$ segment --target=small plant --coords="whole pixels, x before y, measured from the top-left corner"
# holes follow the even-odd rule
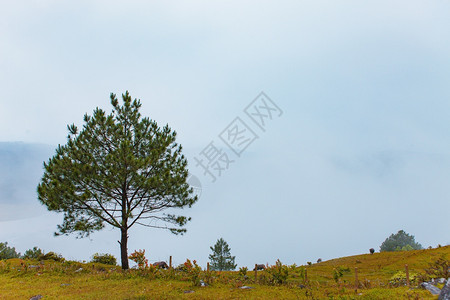
[[[33,249],[28,249],[24,254],[22,258],[27,259],[39,259],[40,256],[44,254],[43,253],[41,249],[36,247],[33,247]]]
[[[185,271],[189,271],[193,266],[192,262],[191,262],[188,258],[184,264],[183,262],[183,268]]]
[[[40,260],[51,260],[59,262],[63,262],[65,261],[64,257],[60,254],[56,254],[55,252],[48,252],[48,253],[40,255],[38,258]]]
[[[271,266],[266,269],[267,275],[268,273],[270,277],[269,281],[273,284],[280,284],[286,283],[289,273],[289,268],[281,263],[282,262],[278,259],[275,265]]]
[[[307,273],[306,268],[305,266],[301,266],[299,269],[299,276],[303,283],[306,283],[306,278],[307,280],[306,275]]]
[[[181,264],[174,268],[174,270],[179,271],[184,271],[182,272],[187,271],[185,268],[185,267],[184,263],[182,264]]]
[[[339,283],[341,278],[343,277],[344,273],[349,273],[350,271],[351,270],[347,267],[343,267],[339,266],[333,269],[333,278],[337,284],[338,283]]]
[[[204,276],[205,282],[209,285],[211,285],[213,282],[213,278],[215,273],[216,272],[211,270],[207,270],[204,272]]]
[[[145,249],[143,250],[138,250],[140,251],[135,250],[128,258],[138,264],[138,268],[141,269],[148,268],[148,259],[146,259],[145,254]]]
[[[159,269],[158,267],[151,264],[150,265],[146,265],[145,270],[147,275],[151,275],[149,276],[154,277],[158,274]]]
[[[9,260],[0,260],[0,273],[5,273],[10,271],[11,269],[11,264]]]
[[[294,263],[295,264],[290,265],[289,267],[292,272],[295,272],[296,271],[298,266]]]
[[[117,264],[117,260],[116,259],[113,255],[109,254],[103,254],[95,253],[92,257],[92,258],[91,262],[96,263],[100,263],[104,264],[111,265],[115,266]]]
[[[257,280],[259,284],[264,285],[268,284],[272,284],[271,277],[269,273],[265,272],[258,272],[258,275]],[[269,269],[270,268],[266,268],[265,270]]]
[[[243,267],[239,268],[239,276],[245,278],[247,277],[247,273],[248,269],[247,267]]]
[[[406,277],[406,273],[404,271],[400,271],[396,273],[390,278],[389,284],[394,287],[396,287],[405,286],[407,283]],[[413,272],[409,273],[409,277],[410,283],[416,283],[419,277],[420,276],[416,273],[411,273]]]
[[[186,270],[188,274],[189,279],[190,279],[194,286],[199,286],[200,284],[200,277],[201,269],[197,264],[196,260],[194,260],[191,262],[188,258],[184,264],[184,270]]]

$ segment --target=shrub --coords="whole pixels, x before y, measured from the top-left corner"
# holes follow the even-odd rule
[[[247,275],[248,268],[246,267],[243,267],[239,268],[239,276],[244,277],[244,279]]]
[[[214,277],[216,274],[216,272],[211,270],[207,270],[204,272],[204,276],[205,282],[209,285],[211,285],[213,282]]]
[[[396,273],[390,278],[389,284],[394,287],[405,286],[407,283],[406,278],[406,274],[404,271],[400,271]],[[410,283],[416,283],[419,277],[420,276],[416,273],[410,272],[409,275]]]
[[[185,263],[183,269],[188,272],[188,276],[190,280],[193,284],[195,286],[199,286],[200,284],[200,278],[201,268],[197,265],[196,260],[192,260],[194,261],[192,263],[188,258]]]
[[[289,267],[293,273],[294,272],[297,270],[298,267],[295,263],[289,266]]]
[[[138,264],[139,269],[148,268],[148,259],[145,258],[145,250],[138,250],[140,251],[135,250],[128,258]]]
[[[0,243],[0,259],[7,259],[14,258],[18,258],[20,257],[20,253],[17,253],[14,247],[10,247],[6,246],[9,244],[6,242],[4,243]]]
[[[100,263],[104,264],[111,265],[115,266],[117,264],[117,260],[116,259],[113,255],[109,254],[103,254],[95,253],[92,257],[92,258],[91,262],[96,263]]]
[[[271,277],[267,272],[258,272],[258,276],[257,279],[260,285],[268,284],[272,284]]]
[[[333,279],[334,279],[337,284],[343,276],[344,274],[345,273],[349,273],[350,271],[351,270],[347,267],[341,267],[339,266],[333,269]]]
[[[38,258],[40,260],[51,260],[59,262],[63,262],[65,261],[64,257],[60,254],[57,254],[53,252],[48,252],[48,253],[40,255]]]
[[[24,254],[22,257],[22,258],[27,259],[39,259],[40,256],[44,254],[43,253],[41,249],[36,247],[33,247],[33,249],[28,249]]]
[[[282,284],[286,282],[289,274],[289,268],[281,263],[282,262],[278,259],[275,265],[271,266],[266,269],[267,274],[269,274],[269,279],[270,283],[275,284]]]
[[[307,280],[306,276],[307,272],[306,274],[306,268],[305,266],[301,266],[299,269],[299,276],[303,283],[306,283],[306,278]]]
[[[184,262],[183,264],[181,264],[174,268],[174,270],[179,271],[187,271],[185,267],[185,266]]]

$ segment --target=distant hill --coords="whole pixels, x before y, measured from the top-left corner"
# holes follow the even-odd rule
[[[25,218],[33,216],[36,212],[36,208],[40,206],[38,202],[36,188],[43,174],[43,162],[48,160],[53,154],[55,150],[54,146],[42,144],[35,144],[19,142],[0,142],[0,221],[6,221]]]

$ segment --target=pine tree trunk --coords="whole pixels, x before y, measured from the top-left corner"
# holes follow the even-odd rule
[[[127,233],[128,229],[127,222],[128,221],[127,214],[127,192],[126,183],[125,181],[122,187],[122,208],[121,206],[122,212],[121,233],[121,240],[120,244],[121,248],[121,261],[122,269],[125,270],[129,269],[128,257],[127,248],[128,235]]]
[[[128,257],[127,250],[127,240],[128,242],[127,228],[121,228],[121,240],[120,244],[121,250],[121,261],[122,269],[124,270],[129,269]]]

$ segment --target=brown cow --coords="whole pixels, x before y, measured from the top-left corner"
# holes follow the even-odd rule
[[[266,269],[266,266],[263,264],[257,264],[253,270],[254,272],[256,268],[256,270],[262,270]]]
[[[166,262],[162,261],[158,262],[153,263],[153,266],[155,266],[159,268],[166,269],[170,268],[169,267]]]

